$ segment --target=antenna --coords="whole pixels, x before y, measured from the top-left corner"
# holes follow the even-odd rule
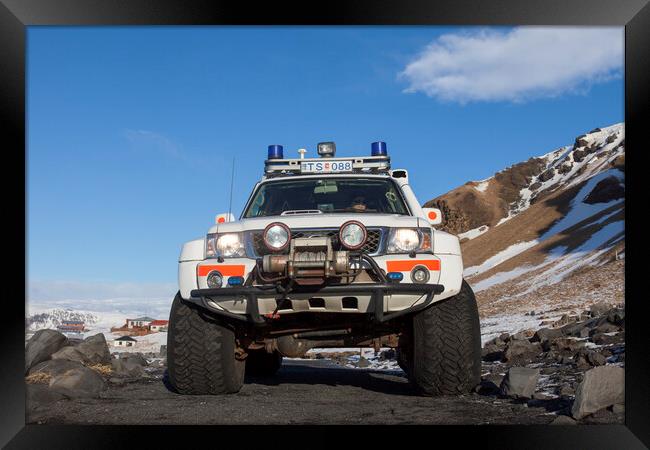
[[[229,207],[228,212],[229,218],[231,214],[232,204],[233,189],[234,179],[235,160],[235,156],[233,156],[232,164],[231,181],[230,190]],[[227,219],[230,220],[230,219],[231,218]]]

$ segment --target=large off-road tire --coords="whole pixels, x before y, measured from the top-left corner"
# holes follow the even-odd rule
[[[474,294],[470,286],[464,280],[460,292],[455,296],[441,301],[415,315],[413,321],[411,346],[406,353],[408,357],[408,376],[423,395],[450,395],[466,393],[473,389],[480,381],[481,354],[480,326],[477,306]]]
[[[269,353],[265,350],[256,350],[252,351],[249,351],[246,360],[246,375],[257,376],[261,377],[274,375],[281,367],[283,357],[279,352],[275,351],[273,353]]]
[[[167,357],[169,381],[173,389],[182,394],[221,394],[238,392],[242,387],[244,379],[245,361],[236,359],[235,354],[236,345],[234,331],[214,318],[206,316],[197,306],[185,303],[178,292],[173,301],[170,315],[167,345]]]

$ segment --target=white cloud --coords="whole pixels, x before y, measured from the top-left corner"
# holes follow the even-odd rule
[[[171,304],[178,289],[176,283],[120,283],[53,280],[28,280],[28,294],[26,300],[26,311],[29,315],[53,309],[69,309],[96,313],[129,316],[149,315],[162,318],[168,317]]]
[[[175,283],[119,283],[52,280],[30,280],[28,284],[28,301],[95,301],[99,302],[110,299],[129,298],[169,298],[170,303],[178,289]]]
[[[593,84],[621,76],[623,61],[624,37],[623,28],[565,27],[519,27],[505,32],[486,29],[476,31],[443,35],[429,45],[399,74],[399,78],[408,82],[407,92],[421,92],[432,98],[463,103],[475,101],[508,101],[519,102],[542,97],[554,97],[565,93],[585,91]]]

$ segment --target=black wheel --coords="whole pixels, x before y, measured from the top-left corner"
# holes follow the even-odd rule
[[[172,304],[170,316],[167,345],[167,354],[169,381],[172,387],[180,394],[221,394],[238,392],[243,386],[245,362],[235,358],[236,343],[234,331],[215,319],[205,315],[199,308],[184,302],[178,292]]]
[[[264,350],[255,350],[253,351],[249,351],[246,360],[246,374],[253,376],[272,376],[280,369],[283,357],[279,352],[275,351],[271,354]]]
[[[457,295],[439,302],[417,314],[413,318],[412,336],[409,347],[405,353],[409,357],[406,361],[408,367],[407,374],[416,387],[425,395],[449,395],[467,393],[480,382],[481,356],[480,326],[477,306],[474,294],[470,286],[464,280],[461,289]]]

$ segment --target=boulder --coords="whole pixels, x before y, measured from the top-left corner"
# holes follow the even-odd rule
[[[394,360],[396,357],[396,353],[394,349],[390,349],[382,351],[381,350],[379,357],[380,360]]]
[[[597,303],[590,306],[590,312],[592,316],[592,317],[596,317],[606,315],[607,313],[612,307],[611,305],[605,302],[599,302],[601,303]]]
[[[574,358],[576,365],[579,369],[587,369],[595,366],[606,365],[606,357],[601,354],[597,352],[583,347],[577,353]]]
[[[50,359],[51,355],[68,344],[68,339],[61,333],[57,331],[48,329],[44,329],[36,332],[28,341],[25,350],[25,373],[27,373],[31,367],[43,361]]]
[[[106,382],[98,373],[93,370],[84,367],[70,370],[53,378],[50,382],[50,389],[69,398],[98,398],[100,394],[106,387]]]
[[[557,392],[561,397],[571,397],[575,395],[575,391],[573,387],[568,383],[563,383],[559,388]]]
[[[144,376],[144,370],[142,366],[137,359],[125,358],[118,359],[113,359],[111,362],[112,369],[115,375],[120,377],[138,378]]]
[[[608,312],[607,317],[607,321],[611,323],[616,325],[623,326],[625,321],[625,309],[613,308]]]
[[[612,333],[621,331],[620,327],[611,323],[607,322],[604,322],[591,330],[590,334],[592,335],[604,333]]]
[[[568,416],[562,415],[558,415],[551,423],[550,421],[550,425],[577,425],[577,421],[574,419]]]
[[[500,388],[493,381],[489,380],[481,380],[481,382],[474,388],[474,392],[480,395],[498,395],[500,392]]]
[[[612,336],[600,333],[592,335],[591,338],[592,342],[598,345],[604,345],[617,344],[625,341],[625,332],[620,332]]]
[[[569,353],[573,355],[581,348],[585,346],[585,342],[570,338],[555,338],[550,343],[550,348],[562,354]]]
[[[529,361],[533,359],[542,352],[542,347],[538,342],[532,343],[527,340],[512,340],[507,346],[504,353],[503,360],[510,363],[517,362],[522,362]]]
[[[584,377],[576,390],[575,400],[572,406],[571,413],[575,419],[580,419],[595,412],[613,405],[624,403],[624,369],[616,366],[598,366],[584,373]]]
[[[61,394],[52,390],[45,384],[26,384],[26,405],[29,410],[42,406],[48,405],[57,401],[66,398]]]
[[[48,360],[40,363],[32,367],[29,372],[30,375],[36,373],[44,373],[49,375],[55,377],[73,369],[77,369],[85,367],[81,363],[77,361],[73,361],[62,359],[57,359],[55,360]]]
[[[121,357],[120,359],[127,360],[128,360],[128,362],[132,364],[136,364],[142,366],[147,366],[148,364],[146,358],[142,355],[138,353],[133,353],[135,354],[129,354]]]
[[[370,366],[368,361],[365,357],[362,356],[359,358],[358,367],[363,368]]]
[[[482,351],[482,359],[489,362],[493,361],[497,361],[502,359],[504,354],[502,348],[501,348],[494,344],[486,344]]]
[[[87,362],[91,364],[110,364],[111,360],[111,357],[105,337],[101,332],[85,339],[84,341],[75,347],[80,352],[85,356]]]
[[[508,370],[501,384],[500,389],[502,394],[508,396],[516,398],[532,398],[536,388],[540,373],[540,369],[535,369],[523,367],[513,367]]]
[[[563,332],[562,329],[554,328],[542,328],[537,330],[531,339],[531,341],[536,342],[542,342],[563,336]]]
[[[75,347],[71,346],[67,346],[52,354],[51,357],[54,360],[60,360],[77,361],[81,363],[87,362],[87,359],[85,355]]]

